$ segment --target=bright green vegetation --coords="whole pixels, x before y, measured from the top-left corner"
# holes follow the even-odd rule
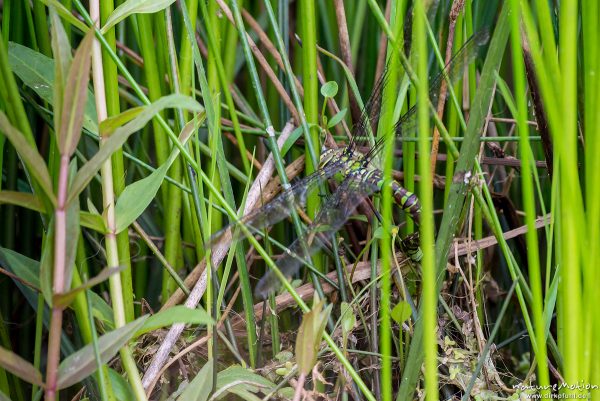
[[[0,400],[77,399],[107,400],[312,399],[370,400],[509,399],[557,391],[574,398],[600,397],[600,292],[596,289],[600,256],[600,77],[600,5],[595,1],[391,1],[93,0],[3,0],[0,11]]]

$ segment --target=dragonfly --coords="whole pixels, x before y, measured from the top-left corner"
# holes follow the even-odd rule
[[[387,75],[385,71],[375,85],[371,96],[365,106],[360,119],[353,128],[353,134],[348,144],[342,147],[327,149],[322,153],[319,166],[315,172],[296,182],[283,191],[267,204],[247,214],[214,235],[212,243],[239,224],[246,226],[251,232],[256,233],[290,216],[293,208],[305,208],[308,194],[322,183],[335,179],[339,184],[333,193],[326,198],[314,219],[305,230],[284,252],[283,256],[277,260],[276,266],[285,277],[293,277],[303,264],[307,264],[310,256],[326,245],[326,238],[331,238],[350,218],[358,206],[369,196],[380,193],[385,186],[389,186],[396,204],[418,225],[421,207],[417,196],[405,188],[396,181],[384,179],[382,171],[376,166],[377,156],[386,140],[387,136],[383,135],[364,153],[358,150],[365,148],[370,128],[377,127],[381,108],[381,98]],[[440,73],[431,81],[429,96],[431,103],[436,105],[439,99],[442,82],[447,79],[452,82],[458,79],[466,67],[476,56],[481,46],[487,42],[488,34],[484,31],[472,36],[455,55]],[[260,280],[255,288],[254,295],[260,299],[266,299],[269,294],[277,290],[281,284],[277,274],[270,270]],[[391,134],[400,137],[416,130],[417,107],[413,106],[397,121]],[[413,237],[409,237],[407,243],[412,255],[419,255],[418,241]]]

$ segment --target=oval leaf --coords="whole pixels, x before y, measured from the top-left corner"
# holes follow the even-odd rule
[[[321,94],[326,98],[333,98],[338,92],[338,86],[337,82],[333,81],[327,81],[321,88]]]
[[[93,344],[88,344],[83,348],[63,360],[59,367],[57,385],[58,389],[63,389],[79,382],[96,371],[97,367],[94,351]],[[98,340],[98,347],[102,363],[107,363],[135,334],[144,324],[149,316],[145,315],[121,327],[102,336]]]
[[[400,324],[404,323],[411,315],[412,311],[409,303],[405,301],[401,301],[392,309],[391,316],[396,323]]]

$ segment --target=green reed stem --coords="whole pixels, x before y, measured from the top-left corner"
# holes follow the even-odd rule
[[[530,145],[527,139],[529,132],[527,124],[527,107],[525,93],[525,70],[522,56],[520,24],[521,15],[518,1],[513,0],[511,4],[511,38],[512,60],[517,107],[517,125],[520,138],[520,148],[522,176],[522,190],[525,215],[525,221],[527,228],[526,236],[528,268],[533,301],[531,306],[537,347],[535,349],[538,367],[538,384],[546,389],[541,391],[542,398],[549,398],[549,378],[546,346],[545,323],[543,313],[543,300],[539,253],[539,244],[535,224],[536,208],[535,203],[533,178],[531,168],[532,162]]]

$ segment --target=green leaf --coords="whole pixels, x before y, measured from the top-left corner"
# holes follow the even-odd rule
[[[128,0],[115,9],[109,17],[102,29],[101,28],[102,33],[106,33],[111,28],[118,23],[129,16],[135,14],[139,14],[154,13],[162,10],[171,5],[175,0]]]
[[[208,327],[214,323],[213,319],[201,308],[191,309],[183,305],[179,305],[159,312],[149,317],[145,323],[136,334],[136,337],[160,328],[170,326],[176,323],[199,324],[206,324]]]
[[[125,269],[123,265],[118,267],[110,268],[106,268],[101,271],[98,275],[82,284],[82,285],[65,293],[61,294],[54,294],[53,299],[53,306],[58,307],[64,308],[70,305],[71,303],[80,292],[99,284],[108,279],[111,275],[116,274]]]
[[[402,301],[395,305],[391,312],[391,316],[397,324],[402,324],[410,318],[412,311],[409,303],[405,301]]]
[[[159,189],[170,166],[166,163],[157,169],[148,176],[133,183],[127,186],[117,200],[116,209],[116,228],[115,233],[117,234],[128,228],[128,226],[140,216],[155,197]]]
[[[161,167],[157,169],[148,176],[127,186],[117,200],[115,211],[116,217],[116,235],[124,230],[141,215],[155,197],[170,167],[180,152],[179,147],[173,147],[170,157]],[[185,126],[179,138],[180,141],[184,146],[197,127],[197,121],[193,120]]]
[[[257,401],[261,399],[254,394],[261,390],[265,393],[270,392],[275,386],[272,382],[248,369],[242,367],[238,365],[234,365],[218,373],[217,378],[217,389],[216,394],[220,394],[227,392],[234,394],[245,400]]]
[[[337,113],[330,119],[328,120],[327,124],[327,128],[331,128],[338,124],[339,123],[344,119],[347,112],[347,111],[346,107]]]
[[[132,120],[145,110],[145,106],[139,106],[128,109],[115,116],[108,117],[100,123],[100,132],[106,137],[110,136],[116,129],[124,125]]]
[[[282,157],[286,155],[287,153],[302,134],[303,130],[302,126],[300,126],[293,130],[292,132],[284,142],[281,149],[280,153]]]
[[[11,401],[10,399],[6,394],[1,391],[0,392],[0,401]]]
[[[66,214],[66,236],[67,242],[65,245],[65,270],[64,277],[65,281],[62,288],[66,290],[71,287],[72,271],[74,267],[78,241],[80,237],[80,209],[79,202],[72,202],[67,205]],[[76,160],[74,160],[70,163],[69,170],[69,177],[74,177],[77,165]]]
[[[383,227],[379,225],[373,234],[373,238],[375,239],[379,239],[383,238],[384,235],[386,235],[386,233]]]
[[[74,152],[80,138],[86,104],[90,72],[92,47],[95,39],[95,32],[92,28],[85,36],[78,48],[72,62],[66,79],[64,91],[66,95],[63,100],[63,108],[61,112],[61,122],[60,127],[57,132],[58,138],[58,147],[61,155],[70,157]],[[54,91],[61,91],[58,87]]]
[[[56,206],[56,199],[54,195],[51,180],[44,160],[37,151],[27,141],[21,132],[11,125],[5,114],[0,111],[0,130],[9,140],[20,156],[30,173],[38,183],[50,201]]]
[[[39,276],[39,262],[9,249],[0,247],[0,260],[6,263],[6,264],[15,275],[24,281],[38,288],[40,287]]]
[[[31,193],[20,192],[12,191],[0,191],[0,204],[10,204],[29,209],[37,212],[44,213],[44,208],[42,203],[38,197]]]
[[[54,126],[59,128],[63,109],[63,102],[65,90],[65,81],[69,71],[72,61],[71,48],[70,43],[61,21],[55,9],[50,6],[51,33],[53,58],[55,62],[54,109]]]
[[[104,162],[118,149],[122,146],[131,134],[141,129],[158,113],[166,108],[180,108],[196,112],[202,112],[203,108],[200,104],[190,97],[177,94],[173,94],[159,99],[155,102],[145,107],[143,111],[134,119],[125,125],[116,129],[113,133],[107,140],[103,142],[98,152],[85,164],[82,167],[75,177],[71,185],[69,196],[67,202],[70,202],[79,195],[101,167]]]
[[[55,80],[55,64],[54,60],[44,55],[29,48],[13,42],[9,42],[9,63],[13,72],[22,80],[24,84],[33,90],[44,100],[54,106],[54,95],[53,91]],[[97,115],[95,105],[94,97],[92,93],[88,91],[84,115],[83,126],[87,129],[94,133],[98,133]],[[87,28],[84,27],[83,32],[87,32]]]
[[[129,384],[118,372],[111,368],[107,368],[110,382],[112,389],[117,400],[122,401],[127,401],[135,399],[131,388]]]
[[[2,367],[16,376],[30,383],[44,388],[44,384],[41,373],[30,363],[13,352],[2,347],[0,347],[0,366]]]
[[[70,355],[62,361],[59,367],[57,385],[58,389],[63,389],[79,382],[95,372],[97,368],[94,351],[93,344],[89,344],[76,352]],[[102,363],[107,363],[134,335],[144,324],[149,316],[145,315],[121,327],[102,336],[98,340],[98,347]]]
[[[8,191],[0,191],[0,204],[11,204],[41,213],[45,212],[42,203],[38,197],[31,193]],[[92,213],[84,211],[80,211],[79,217],[81,226],[92,229],[102,234],[106,233],[104,221],[100,215],[96,213]]]
[[[104,299],[94,292],[88,292],[88,296],[91,301],[92,307],[92,314],[98,321],[102,323],[102,327],[101,328],[103,332],[109,331],[114,329],[114,325],[113,312],[112,308],[108,305]]]
[[[354,314],[354,311],[351,304],[342,301],[340,310],[341,316],[341,322],[342,332],[346,335],[351,332],[354,327],[356,323],[356,318]]]
[[[75,17],[69,9],[68,9],[57,0],[39,0],[44,4],[50,8],[55,10],[63,19],[69,23],[74,26],[82,32],[87,31],[88,27],[82,22]]]
[[[328,81],[322,86],[320,91],[322,95],[326,98],[331,98],[335,97],[338,92],[338,86],[337,82],[333,81]]]
[[[54,216],[50,220],[47,233],[42,242],[42,252],[39,267],[39,278],[40,288],[45,300],[49,306],[52,306],[53,286],[54,238],[55,231],[54,226]]]
[[[105,223],[101,215],[89,212],[81,211],[80,214],[80,222],[81,226],[92,229],[98,232],[104,234],[108,232],[106,228]]]
[[[189,384],[178,398],[178,401],[206,401],[208,398],[212,389],[213,375],[213,365],[212,361],[208,361]]]
[[[316,363],[317,355],[323,332],[333,305],[331,304],[323,311],[324,301],[315,296],[314,304],[311,310],[304,315],[301,325],[298,331],[295,350],[299,371],[307,375],[311,372]]]

